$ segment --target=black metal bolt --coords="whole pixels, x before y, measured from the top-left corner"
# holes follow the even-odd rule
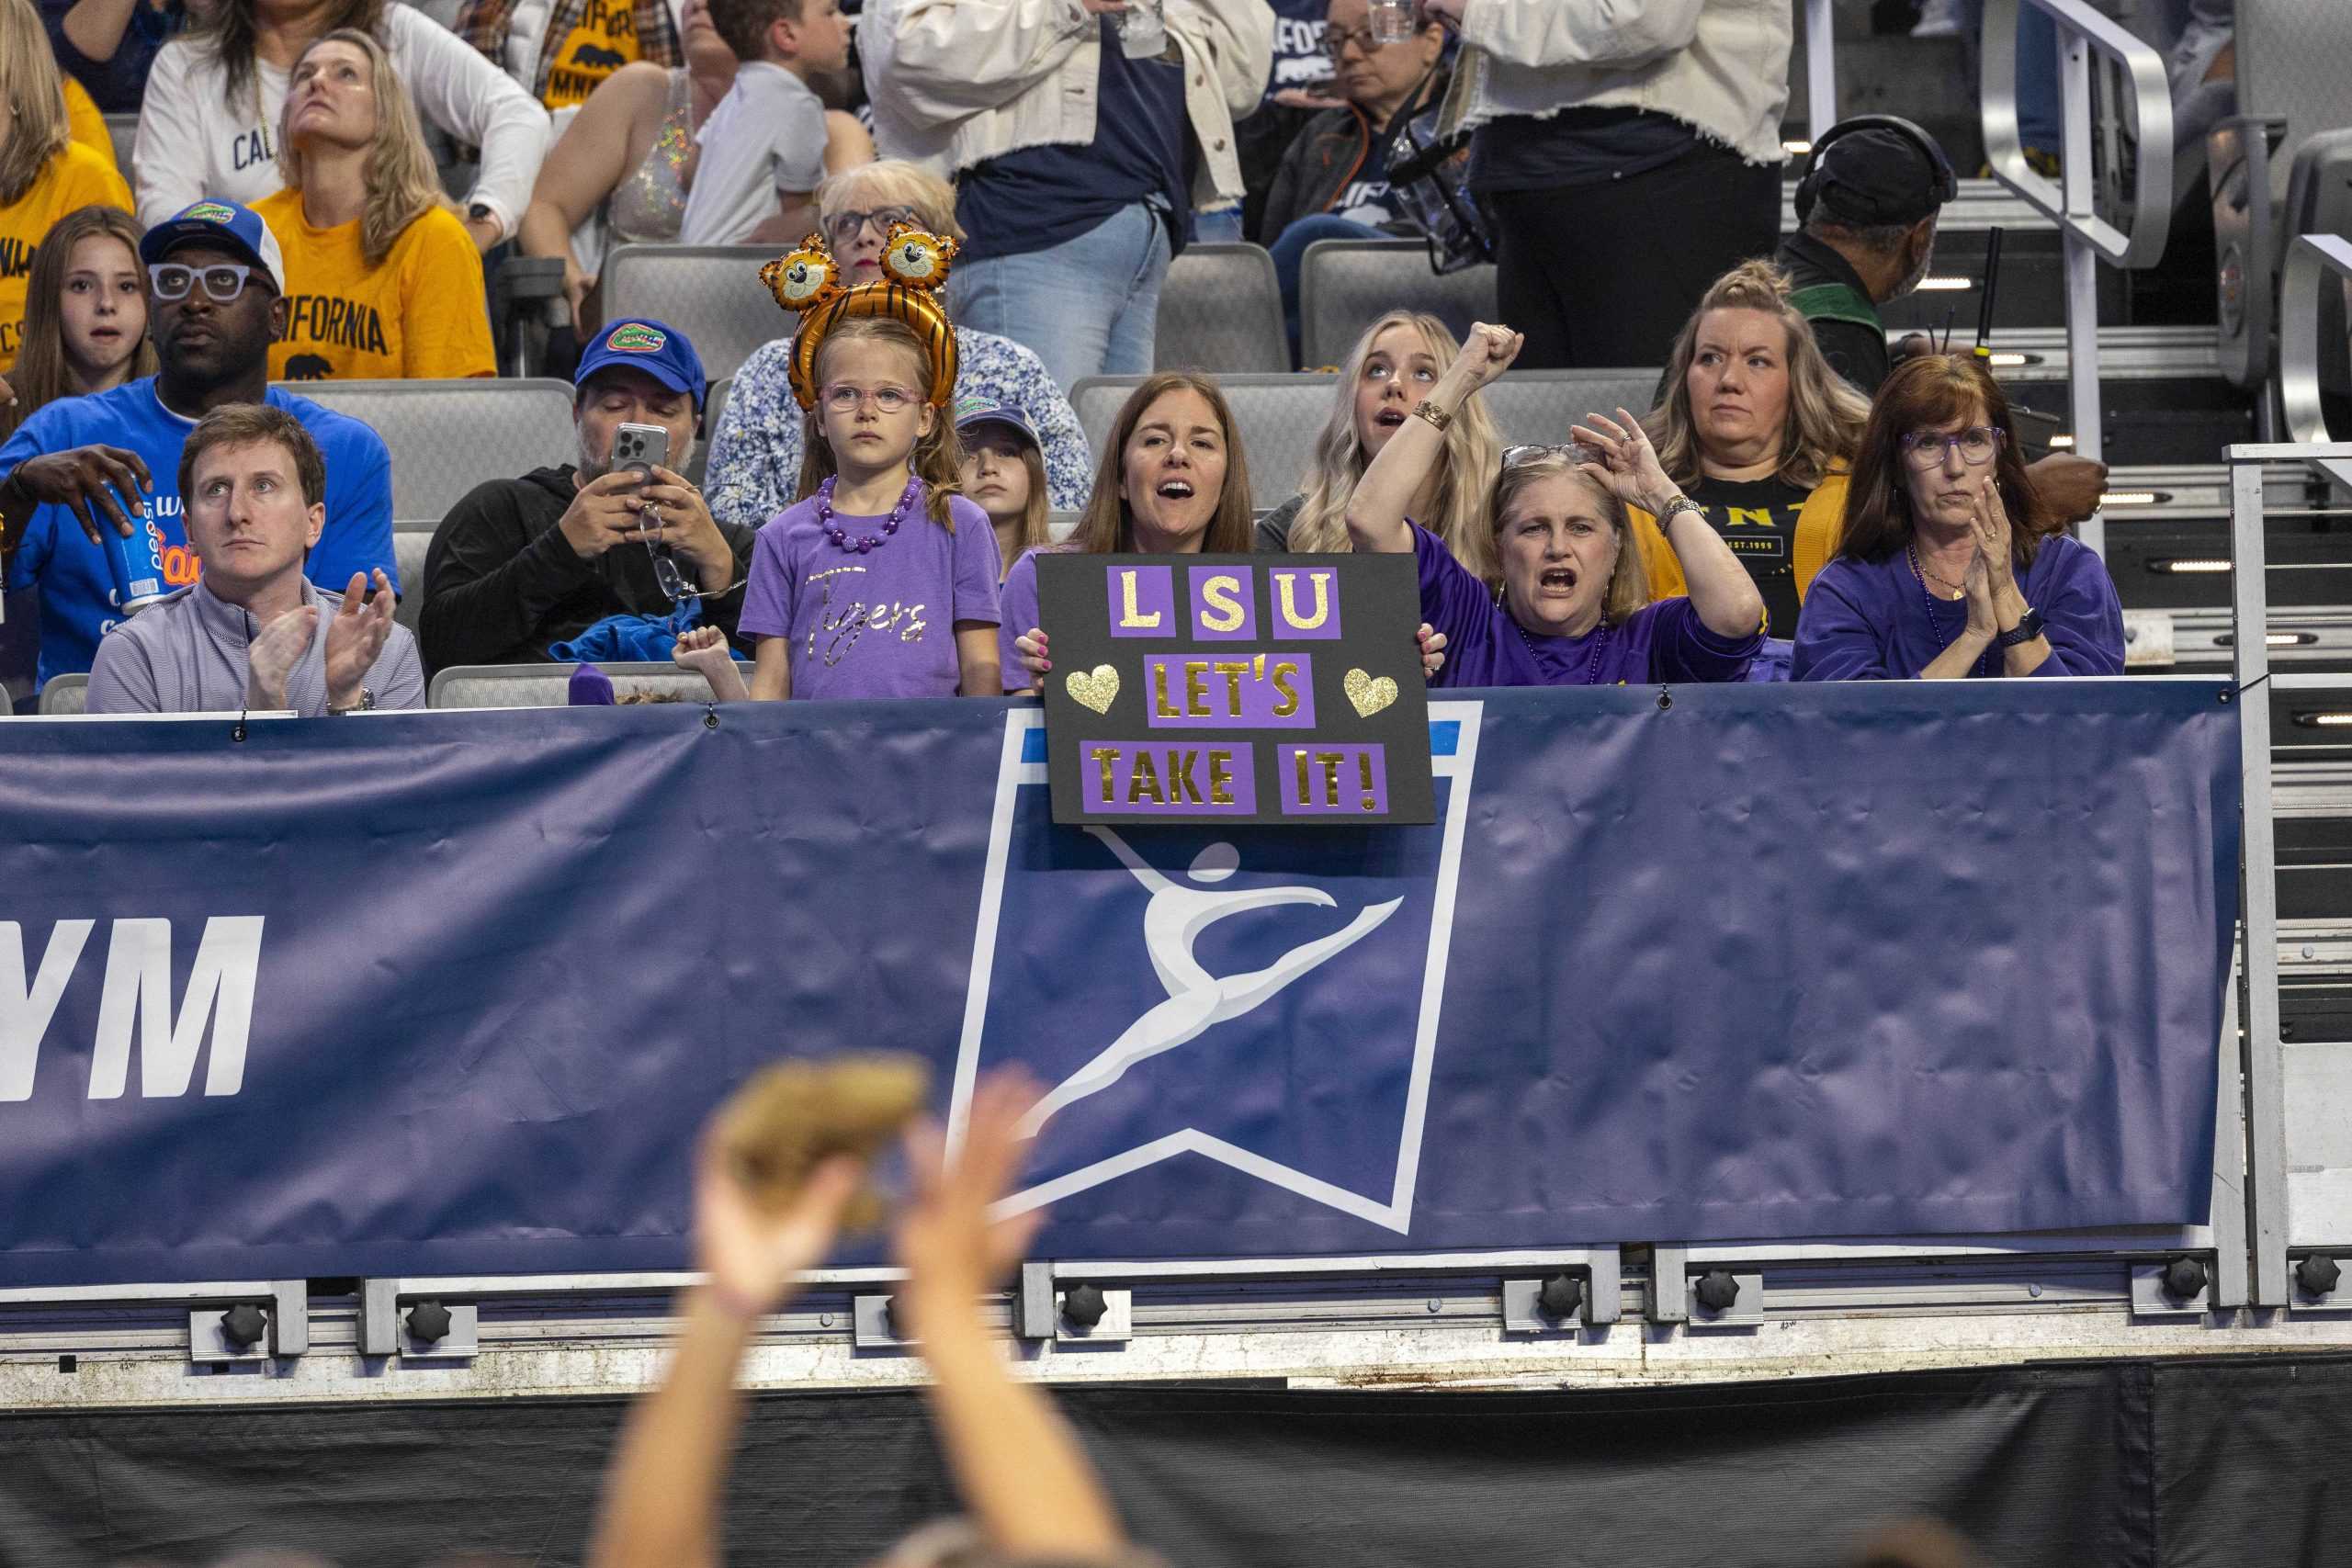
[[[1577,1314],[1583,1300],[1582,1280],[1565,1271],[1544,1280],[1536,1303],[1543,1314],[1555,1320],[1566,1320]]]
[[[882,1316],[884,1327],[892,1339],[903,1341],[910,1337],[906,1325],[902,1323],[895,1295],[884,1299],[882,1306]]]
[[[2334,1258],[2322,1255],[2312,1255],[2302,1258],[2296,1267],[2295,1277],[2299,1289],[2308,1296],[2324,1296],[2335,1291],[2341,1280],[2341,1269]]]
[[[224,1313],[220,1321],[221,1337],[232,1349],[244,1350],[260,1342],[267,1329],[267,1320],[264,1313],[252,1303],[239,1303]]]
[[[415,1303],[404,1319],[410,1337],[415,1341],[426,1344],[437,1343],[448,1336],[453,1316],[436,1299],[427,1299]]]
[[[1729,1270],[1713,1269],[1702,1276],[1695,1289],[1695,1295],[1699,1304],[1710,1312],[1718,1314],[1729,1311],[1736,1302],[1739,1287],[1736,1279]]]
[[[1071,1287],[1063,1293],[1062,1314],[1073,1325],[1082,1328],[1091,1328],[1100,1324],[1107,1312],[1107,1300],[1101,1287],[1091,1283],[1082,1283]]]
[[[2202,1263],[2193,1257],[2182,1256],[2174,1258],[2168,1263],[2161,1277],[2162,1286],[2166,1295],[2176,1300],[2187,1301],[2204,1292],[2208,1284],[2208,1274]]]

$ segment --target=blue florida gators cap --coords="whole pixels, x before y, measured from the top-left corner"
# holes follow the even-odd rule
[[[579,361],[574,378],[576,389],[599,371],[622,365],[640,371],[673,390],[689,395],[699,409],[707,394],[707,377],[699,356],[687,336],[660,321],[645,318],[628,318],[605,324],[589,344]]]
[[[144,231],[139,246],[141,262],[153,265],[184,244],[209,243],[242,255],[266,274],[272,288],[283,294],[285,268],[279,243],[262,218],[246,206],[208,197],[185,208]]]

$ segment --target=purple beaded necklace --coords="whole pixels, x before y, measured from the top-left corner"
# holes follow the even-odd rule
[[[1600,672],[1604,653],[1614,629],[1611,624],[1603,620],[1593,636],[1592,650],[1589,661],[1585,684],[1600,684]],[[1530,635],[1506,610],[1506,615],[1532,657],[1537,651]]]
[[[1962,626],[1948,637],[1942,633],[1939,614],[1939,602],[1928,586],[1926,574],[1914,545],[1905,546],[1908,562],[1920,587],[1927,610],[1931,632],[1938,641],[1939,652],[1948,648],[1966,627],[1964,607]],[[1980,655],[1973,667],[1974,673],[1979,676],[1989,675],[1987,662],[1994,650],[1989,648]]]
[[[923,496],[923,484],[920,477],[910,477],[899,499],[884,524],[880,536],[863,535],[853,539],[835,523],[832,503],[837,477],[830,477],[821,482],[816,498],[818,502],[817,525],[828,539],[845,553],[866,554],[887,542],[899,529],[907,514]]]

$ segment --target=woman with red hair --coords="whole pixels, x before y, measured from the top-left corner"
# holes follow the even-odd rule
[[[1797,626],[1792,666],[1796,680],[1900,679],[2120,674],[2123,667],[2123,635],[2117,592],[2098,556],[2068,536],[2027,476],[2006,398],[1991,375],[1970,356],[1931,355],[1907,361],[1887,380],[1873,406],[1855,465],[1836,557],[1814,579]]]

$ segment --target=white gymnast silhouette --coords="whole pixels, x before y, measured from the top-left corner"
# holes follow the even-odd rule
[[[1199,933],[1219,919],[1249,910],[1295,903],[1336,908],[1336,900],[1318,888],[1301,886],[1215,892],[1174,881],[1144,862],[1114,830],[1099,826],[1087,827],[1151,893],[1143,919],[1147,946],[1156,975],[1170,995],[1126,1028],[1117,1040],[1039,1101],[1022,1124],[1023,1136],[1034,1136],[1058,1110],[1111,1087],[1136,1063],[1190,1042],[1212,1026],[1255,1010],[1294,981],[1370,934],[1401,906],[1402,898],[1367,907],[1343,930],[1296,947],[1265,968],[1221,977],[1211,976],[1193,955]],[[1213,885],[1229,878],[1240,864],[1237,849],[1221,840],[1204,849],[1189,867],[1191,881]]]

